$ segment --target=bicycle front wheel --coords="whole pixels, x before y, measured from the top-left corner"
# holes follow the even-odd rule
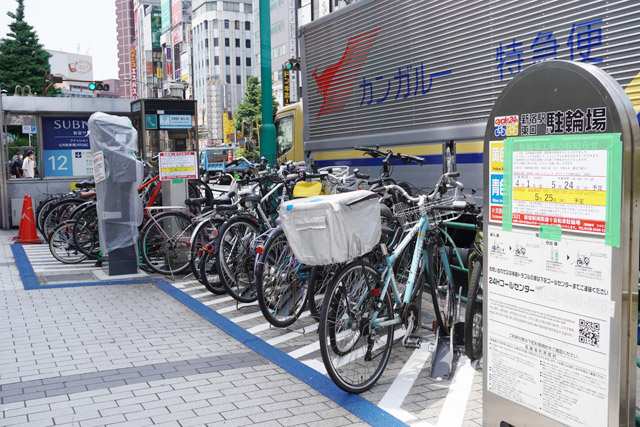
[[[88,257],[93,259],[97,258],[100,250],[97,209],[95,204],[88,207],[76,217],[73,229],[73,237],[75,246]]]
[[[142,256],[145,263],[154,271],[161,274],[174,274],[181,273],[189,267],[189,258],[190,252],[189,243],[192,227],[191,218],[183,212],[165,212],[152,217],[142,230],[140,241]]]
[[[436,323],[434,331],[439,329],[445,336],[449,335],[453,326],[455,317],[455,293],[451,279],[447,273],[440,252],[441,247],[438,241],[432,241],[429,245],[428,250],[429,272],[429,284]]]
[[[222,284],[218,274],[216,264],[217,256],[215,252],[214,253],[213,243],[204,246],[202,254],[199,259],[199,267],[198,265],[200,281],[209,291],[216,295],[222,295],[226,293],[226,289]]]
[[[259,257],[256,272],[256,289],[257,297],[262,313],[269,323],[277,327],[287,327],[294,323],[301,314],[306,305],[309,277],[309,268],[303,268],[301,263],[296,259],[288,244],[287,238],[282,230],[278,228],[270,235],[265,244],[262,253]]]
[[[483,274],[482,270],[483,268],[481,260],[478,259],[473,262],[471,279],[470,280],[465,311],[464,336],[465,348],[467,356],[473,361],[482,357],[483,349],[483,307],[482,302]]]
[[[338,387],[350,393],[361,393],[371,388],[382,375],[389,359],[393,342],[393,325],[377,326],[378,322],[393,319],[394,315],[389,293],[385,294],[380,308],[375,308],[382,285],[380,275],[371,265],[358,262],[345,265],[336,275],[325,296],[326,300],[320,316],[319,333],[319,343],[324,365],[330,377]],[[372,321],[374,313],[378,313],[376,321]]]
[[[60,224],[51,232],[49,242],[49,248],[53,256],[59,261],[66,264],[74,264],[79,263],[87,259],[87,255],[79,250],[75,244],[73,236],[73,232],[75,223],[74,219]]]
[[[204,284],[200,274],[200,259],[203,255],[205,246],[214,240],[217,235],[217,231],[224,221],[220,218],[209,218],[197,225],[191,237],[190,250],[190,268],[195,277],[199,282]]]
[[[254,268],[255,254],[251,249],[251,243],[257,237],[259,227],[254,221],[245,217],[235,217],[227,221],[221,228],[216,242],[217,260],[217,270],[222,284],[230,295],[239,302],[246,303],[256,301],[256,293],[254,283]]]

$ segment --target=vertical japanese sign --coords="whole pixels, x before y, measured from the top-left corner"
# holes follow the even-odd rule
[[[287,106],[291,104],[291,100],[290,96],[291,90],[291,86],[290,75],[292,74],[290,70],[287,70],[283,68],[283,101],[282,105]]]
[[[288,31],[289,35],[288,40],[288,50],[289,58],[298,58],[297,45],[298,41],[297,34],[297,9],[296,0],[289,0],[289,14]],[[298,87],[297,72],[292,72],[289,76],[289,88],[290,86],[289,95],[289,103],[294,103],[298,101]]]
[[[89,143],[87,117],[42,117],[43,157],[45,177],[64,177],[93,175],[93,159]]]
[[[182,21],[182,0],[171,0],[171,26],[175,26],[181,23]]]
[[[137,80],[137,61],[136,50],[135,45],[131,45],[130,54],[131,52],[131,91],[133,99],[138,99]]]
[[[161,5],[161,32],[163,33],[167,31],[171,28],[171,0],[162,0]]]
[[[503,175],[504,153],[504,143],[501,141],[491,141],[490,144],[490,219],[493,221],[502,221],[503,190]]]

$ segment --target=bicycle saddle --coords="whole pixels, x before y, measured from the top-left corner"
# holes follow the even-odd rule
[[[211,201],[212,205],[226,205],[231,204],[233,203],[232,198],[237,194],[233,191],[230,191],[225,194],[219,197],[215,198]]]
[[[75,184],[75,187],[78,188],[94,187],[95,185],[95,181],[93,180],[84,180],[86,181],[79,182]]]
[[[96,193],[95,191],[88,191],[86,192],[82,192],[78,193],[79,197],[83,199],[89,199],[95,197]]]
[[[185,205],[190,206],[199,206],[205,204],[207,201],[207,197],[200,197],[198,198],[189,198],[185,200]]]

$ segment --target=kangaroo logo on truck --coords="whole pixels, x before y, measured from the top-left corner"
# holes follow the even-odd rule
[[[361,70],[366,60],[380,29],[378,28],[349,38],[345,50],[340,60],[336,64],[326,67],[320,75],[317,74],[317,66],[312,74],[318,86],[318,92],[322,93],[323,101],[322,105],[318,113],[318,117],[323,114],[343,110],[350,92],[353,88],[357,79],[357,71]]]

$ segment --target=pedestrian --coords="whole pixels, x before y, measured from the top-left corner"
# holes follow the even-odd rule
[[[35,178],[35,171],[36,165],[35,154],[33,150],[29,150],[27,153],[27,157],[24,160],[22,165],[23,177]]]
[[[17,157],[16,155],[15,160],[12,161],[12,164],[10,170],[10,174],[13,175],[18,178],[22,178],[23,176],[23,169],[22,171],[23,163],[23,156],[22,152],[18,152]]]

